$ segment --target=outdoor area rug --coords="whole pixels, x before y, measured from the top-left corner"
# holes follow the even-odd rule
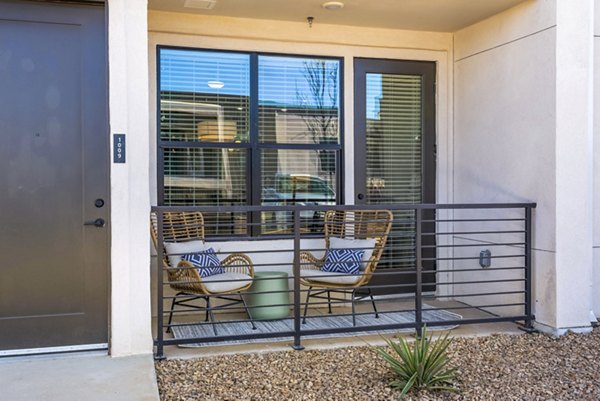
[[[286,319],[263,321],[254,321],[258,330],[252,330],[250,321],[230,323],[226,321],[216,323],[217,332],[218,336],[264,333],[275,333],[293,330],[293,318]],[[380,313],[377,319],[374,314],[356,315],[357,326],[380,325],[403,323],[410,323],[415,321],[415,311],[404,311],[402,312]],[[317,316],[307,316],[306,324],[301,325],[303,330],[329,329],[333,328],[352,327],[352,315],[337,316],[319,315]],[[176,326],[171,328],[175,339],[196,338],[209,338],[214,337],[212,324]],[[258,343],[290,341],[292,337],[260,338],[249,340],[238,340],[218,342],[202,342],[178,345],[184,348],[194,348],[214,345],[239,344],[251,342]],[[350,337],[363,335],[384,334],[403,332],[413,332],[414,328],[352,332],[312,335],[302,337],[312,339],[338,337]],[[423,322],[434,321],[450,321],[463,319],[461,315],[444,310],[426,310],[432,308],[424,303],[423,308]],[[457,325],[450,325],[446,326],[432,326],[429,331],[442,331],[452,329]]]

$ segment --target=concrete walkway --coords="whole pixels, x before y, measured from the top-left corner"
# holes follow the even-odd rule
[[[153,358],[149,355],[117,358],[113,358],[103,355],[71,355],[27,357],[0,359],[0,399],[10,401],[159,401]]]

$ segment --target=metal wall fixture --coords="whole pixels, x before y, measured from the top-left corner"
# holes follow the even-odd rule
[[[491,266],[491,251],[488,249],[481,251],[479,257],[479,263],[482,268],[487,268]]]

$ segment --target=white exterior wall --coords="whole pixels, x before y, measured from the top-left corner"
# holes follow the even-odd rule
[[[111,220],[108,226],[111,234],[111,291],[110,326],[110,352],[112,356],[152,353],[150,293],[150,277],[149,214],[150,210],[149,181],[148,95],[147,38],[146,0],[108,0],[109,97],[110,133],[126,133],[127,151],[125,164],[111,164],[110,178],[111,184]]]
[[[594,228],[593,243],[593,256],[594,260],[593,281],[593,310],[597,316],[600,316],[600,1],[596,0],[595,5],[594,56],[594,120],[593,157],[594,161],[593,170],[594,174],[593,179],[594,194],[593,219]]]
[[[554,118],[555,102],[555,14],[553,2],[549,1],[531,1],[455,33],[455,109],[454,202],[538,202],[534,214],[533,263],[535,267],[535,301],[544,305],[535,308],[536,317],[554,326],[555,305],[554,292],[554,258],[555,202],[554,185],[555,177],[554,134],[556,130]],[[492,268],[481,272],[480,279],[495,279],[494,267],[524,265],[521,260],[493,261]],[[515,290],[516,284],[497,286],[502,291]],[[481,248],[470,248],[473,256],[477,256]],[[457,295],[470,289],[456,288]],[[495,248],[491,247],[492,255],[499,255]],[[513,253],[523,253],[514,248]],[[487,299],[478,299],[487,304]],[[476,260],[471,267],[478,266]]]
[[[533,263],[534,267],[534,311],[540,327],[559,333],[568,328],[588,328],[591,299],[591,131],[588,123],[591,116],[590,101],[590,64],[585,61],[592,53],[586,49],[592,36],[585,30],[592,25],[585,21],[591,10],[587,1],[578,2],[577,7],[571,2],[560,0],[540,0],[528,2],[455,33],[455,109],[454,202],[507,202],[536,201],[538,206],[534,213]]]
[[[557,164],[556,195],[557,199],[556,218],[556,284],[557,311],[556,316],[558,328],[578,328],[589,329],[592,302],[593,240],[593,115],[593,34],[594,0],[579,0],[575,8],[570,0],[557,0],[557,28],[556,61],[557,70],[556,111],[556,156]]]

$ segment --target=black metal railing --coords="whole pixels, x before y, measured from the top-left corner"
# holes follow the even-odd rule
[[[527,329],[532,329],[532,213],[535,203],[508,203],[504,204],[433,204],[306,206],[153,207],[157,243],[182,242],[195,238],[185,237],[185,223],[170,220],[181,213],[201,212],[205,238],[204,248],[212,247],[228,274],[194,280],[181,272],[199,269],[181,262],[178,268],[162,261],[174,256],[176,260],[198,249],[170,253],[161,246],[157,247],[155,354],[157,358],[164,358],[164,346],[180,345],[283,340],[292,341],[294,349],[302,349],[302,339],[319,336],[406,329],[421,330],[424,325],[434,328],[476,323],[515,322]],[[327,233],[338,242],[338,249],[358,249],[359,272],[343,273],[323,271],[321,262],[329,253],[325,238]],[[376,211],[390,211],[393,217],[388,231]],[[243,217],[258,212],[262,217],[259,224]],[[245,270],[244,259],[251,262],[253,271]],[[385,231],[387,237],[384,245],[378,241]],[[328,264],[335,269],[342,263]],[[343,225],[334,230],[332,224]],[[260,228],[248,229],[253,224]]]

